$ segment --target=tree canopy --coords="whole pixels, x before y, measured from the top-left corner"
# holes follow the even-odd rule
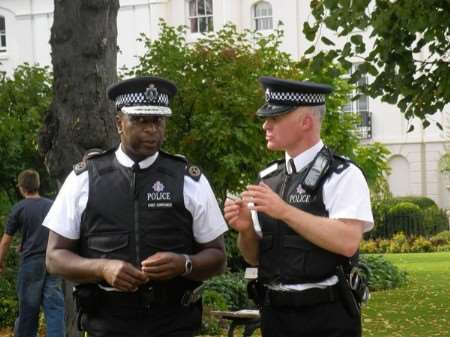
[[[0,80],[0,141],[1,145],[0,150],[0,193],[8,196],[9,202],[14,202],[17,198],[16,182],[18,173],[24,169],[33,168],[40,173],[44,189],[49,183],[48,175],[44,166],[43,156],[38,152],[37,137],[52,98],[52,77],[47,67],[32,66],[28,64],[23,64],[16,68],[11,76],[3,76]]]
[[[378,144],[361,147],[357,133],[358,117],[351,114],[343,114],[341,108],[346,102],[351,86],[340,77],[342,69],[330,62],[319,66],[309,60],[293,61],[290,56],[279,49],[283,32],[279,30],[268,36],[256,35],[250,31],[238,32],[235,26],[229,25],[192,43],[186,41],[183,27],[172,27],[161,21],[161,34],[155,41],[143,35],[146,51],[139,59],[139,65],[125,73],[126,76],[137,75],[149,75],[160,76],[175,82],[179,90],[173,104],[174,113],[168,124],[168,136],[164,147],[171,152],[184,154],[191,161],[202,167],[214,186],[219,199],[223,200],[227,192],[240,192],[270,160],[283,154],[267,152],[260,121],[255,117],[255,111],[263,104],[264,94],[258,80],[260,76],[266,75],[313,81],[330,84],[336,89],[327,102],[327,114],[322,129],[323,139],[336,151],[357,160],[368,174],[369,181],[373,183],[382,176],[382,171],[387,169],[385,158],[387,150]],[[360,156],[364,148],[366,153]]]
[[[374,80],[365,88],[365,92],[373,97],[380,97],[384,101],[398,106],[407,119],[418,117],[422,120],[424,128],[430,124],[428,117],[441,109],[450,102],[450,27],[449,23],[450,11],[450,2],[446,0],[400,0],[396,1],[380,0],[312,0],[310,5],[315,22],[311,24],[306,22],[304,26],[305,36],[311,41],[319,39],[331,49],[327,52],[321,52],[317,61],[322,62],[321,58],[325,57],[330,60],[337,60],[345,67],[351,67],[350,59],[357,57],[362,61],[357,71],[352,74],[351,82],[356,83],[362,74],[370,74]],[[342,48],[336,48],[332,36],[326,36],[324,26],[341,37],[348,37]],[[369,33],[371,42],[363,40],[363,31]],[[313,45],[306,53],[313,53],[315,48]],[[370,50],[365,46],[374,43]]]

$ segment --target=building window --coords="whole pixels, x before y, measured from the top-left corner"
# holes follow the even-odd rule
[[[5,22],[5,18],[2,16],[0,16],[0,52],[5,52],[6,50],[6,37]]]
[[[360,89],[368,84],[368,79],[366,74],[363,74],[357,83],[356,89],[351,93],[350,93],[348,102],[343,106],[343,111],[347,113],[356,113],[360,115],[361,119],[361,123],[358,130],[361,138],[364,139],[370,139],[372,136],[372,118],[371,113],[369,110],[369,99],[367,95],[362,94]],[[354,64],[350,72],[349,76],[353,72],[357,70],[358,65]]]
[[[213,0],[189,0],[189,15],[190,27],[191,33],[203,33],[213,31]]]
[[[263,1],[256,3],[253,7],[253,17],[254,27],[256,31],[267,30],[269,30],[273,28],[272,12],[272,8],[271,4],[265,1]]]

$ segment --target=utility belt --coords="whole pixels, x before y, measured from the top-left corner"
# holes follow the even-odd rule
[[[339,301],[341,301],[349,314],[352,316],[360,316],[361,304],[369,299],[369,292],[367,279],[365,275],[361,270],[369,271],[364,266],[359,263],[357,267],[352,267],[349,273],[344,272],[343,266],[337,266],[336,273],[339,280],[337,284],[324,288],[312,288],[301,291],[279,291],[267,288],[255,279],[248,282],[247,287],[248,295],[260,309],[265,305],[269,305],[275,307],[303,307]]]
[[[265,305],[269,305],[273,307],[304,307],[327,303],[331,303],[336,301],[340,298],[340,294],[338,285],[331,286],[324,288],[312,288],[301,291],[291,291],[273,290],[262,285],[256,280],[251,280],[247,286],[247,291],[249,296],[260,309]]]
[[[204,284],[200,284],[197,288],[187,289],[181,286],[175,287],[171,287],[160,284],[146,285],[133,292],[109,291],[103,289],[96,284],[82,284],[74,287],[73,296],[74,296],[78,317],[78,326],[81,331],[83,325],[81,322],[83,314],[92,314],[96,312],[101,308],[118,312],[122,311],[137,310],[146,310],[150,309],[154,306],[166,305],[173,306],[189,306],[198,302],[201,298],[204,286]]]
[[[337,285],[322,288],[312,288],[301,291],[280,291],[269,289],[266,290],[265,299],[265,303],[273,307],[304,307],[335,302],[339,297],[339,290]]]

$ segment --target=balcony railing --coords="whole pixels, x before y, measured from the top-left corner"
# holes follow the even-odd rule
[[[361,118],[361,122],[359,126],[358,127],[357,131],[360,138],[365,140],[373,138],[372,137],[372,113],[369,111],[359,111],[358,113],[360,114]]]

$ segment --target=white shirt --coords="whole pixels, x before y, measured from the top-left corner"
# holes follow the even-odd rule
[[[335,219],[345,219],[358,220],[363,222],[364,232],[370,231],[374,225],[370,199],[370,192],[366,181],[360,169],[351,163],[344,171],[338,174],[334,173],[326,180],[323,186],[323,201],[330,218]],[[318,143],[293,159],[297,173],[312,161],[324,145],[320,140]],[[321,282],[313,284],[283,285],[270,286],[275,290],[303,290],[314,287],[324,288],[324,287],[336,284],[338,279],[335,275]],[[252,215],[254,227],[259,236],[263,234],[262,233],[258,218]],[[286,152],[285,157],[285,163],[288,174],[293,173],[289,163],[290,157]]]
[[[69,239],[76,240],[80,238],[80,226],[81,216],[86,207],[89,193],[89,181],[88,172],[87,170],[78,175],[72,171],[67,178],[61,188],[52,206],[43,223],[44,226],[64,237]],[[205,176],[201,175],[199,182],[185,176],[184,181],[184,201],[186,209],[192,214],[193,222],[193,232],[195,241],[199,243],[206,243],[215,239],[224,233],[228,229],[210,185]],[[132,167],[134,163],[122,150],[120,145],[115,153],[117,159],[120,164],[126,167]],[[139,163],[140,168],[144,169],[152,165],[158,157],[158,152],[152,156],[147,158]]]

